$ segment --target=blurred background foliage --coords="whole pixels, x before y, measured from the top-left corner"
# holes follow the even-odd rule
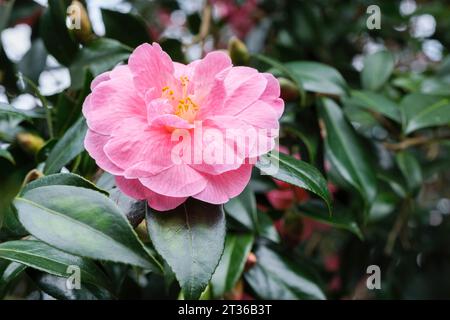
[[[94,181],[107,191],[111,178],[101,173],[83,148],[85,125],[81,116],[81,107],[93,77],[126,60],[132,50],[140,43],[158,41],[175,61],[187,62],[200,58],[210,50],[229,49],[234,62],[270,71],[279,78],[287,108],[282,118],[280,150],[316,166],[328,179],[328,187],[333,197],[333,214],[329,215],[325,205],[304,189],[255,173],[250,185],[242,195],[225,205],[228,231],[224,256],[210,283],[204,298],[271,299],[333,298],[338,299],[413,299],[450,298],[450,187],[450,99],[450,6],[446,1],[284,0],[214,0],[206,1],[138,0],[80,1],[87,9],[80,30],[68,30],[66,11],[71,1],[0,0],[0,242],[23,238],[27,233],[16,218],[11,202],[24,184],[44,174],[72,172]],[[63,278],[0,258],[0,295],[9,298],[47,299],[52,298],[73,299],[112,298],[109,293],[93,285],[75,293],[65,290]],[[115,298],[177,298],[180,290],[172,277],[137,271],[119,264],[102,263],[102,268],[116,281]],[[381,267],[381,290],[366,290],[367,267],[374,264]],[[381,29],[369,30],[367,7],[376,4],[381,8]],[[135,205],[123,209],[135,214]]]

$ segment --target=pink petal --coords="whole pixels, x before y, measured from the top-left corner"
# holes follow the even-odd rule
[[[252,165],[248,164],[244,164],[238,169],[226,172],[220,175],[206,175],[208,183],[205,189],[199,193],[194,195],[193,197],[202,201],[215,204],[221,204],[227,202],[231,198],[235,197],[241,193],[249,182],[251,175]]]
[[[235,67],[230,70],[225,78],[224,83],[227,93],[227,97],[223,107],[222,114],[233,115],[243,110],[261,97],[267,86],[267,79],[261,74],[260,74],[254,69],[246,67]]]
[[[236,117],[241,120],[258,128],[269,129],[278,129],[279,127],[278,116],[268,103],[263,101],[259,100],[249,106],[237,114]]]
[[[117,187],[125,194],[135,199],[140,200],[146,199],[150,207],[156,210],[161,211],[167,211],[175,208],[184,202],[187,198],[183,197],[179,198],[171,197],[164,196],[153,192],[145,187],[140,183],[138,179],[127,179],[123,177],[119,176],[115,178]]]
[[[265,90],[263,94],[261,95],[260,100],[261,100],[269,104],[274,110],[277,115],[277,118],[280,118],[284,110],[284,101],[280,97],[280,86],[278,81],[272,74],[268,73],[263,73],[267,80],[267,85]]]
[[[95,132],[89,129],[88,128],[84,143],[85,148],[89,154],[96,162],[99,167],[108,172],[115,175],[124,173],[122,169],[111,162],[104,152],[103,148],[110,138],[109,136],[102,135]]]
[[[136,178],[142,176],[147,176],[155,174],[173,165],[171,158],[171,151],[175,142],[171,142],[171,134],[165,130],[157,129],[149,129],[147,122],[145,120],[137,118],[130,118],[122,121],[114,130],[111,138],[105,145],[104,150],[109,159],[118,166],[125,169],[125,176],[131,178]]]
[[[165,53],[157,43],[153,43],[152,45],[145,43],[136,48],[129,58],[129,67],[133,75],[134,83],[136,88],[140,93],[142,97],[149,88],[156,88],[156,91],[161,92],[161,89],[173,81],[174,66],[170,57],[167,53]]]
[[[164,127],[182,129],[190,129],[194,127],[194,125],[176,115],[170,114],[164,114],[159,116],[158,116],[151,120],[150,122],[150,126],[159,128]]]
[[[89,128],[97,132],[105,135],[110,134],[119,121],[128,118],[139,118],[146,117],[146,110],[144,101],[136,95],[136,91],[132,82],[130,72],[128,77],[118,77],[99,83],[88,97],[83,106],[83,113],[86,118]]]
[[[143,185],[155,192],[165,196],[178,197],[186,197],[200,192],[206,187],[207,181],[204,176],[186,164],[178,164],[180,165],[175,165],[155,175],[139,179]]]

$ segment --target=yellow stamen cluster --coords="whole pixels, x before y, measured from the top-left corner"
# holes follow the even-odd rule
[[[162,88],[162,96],[170,100],[175,100],[174,93],[173,89],[172,91],[169,86],[166,86]]]
[[[189,80],[187,76],[180,76],[181,88],[181,98],[176,105],[174,103],[174,113],[179,116],[191,122],[195,117],[196,114],[199,109],[198,105],[194,103],[188,95],[188,88]],[[177,101],[174,92],[169,86],[162,87],[162,97],[163,97],[171,101]]]
[[[191,112],[195,112],[199,109],[197,105],[192,101],[190,97],[185,98],[187,99],[180,99],[175,112],[178,116],[181,116],[186,113]]]

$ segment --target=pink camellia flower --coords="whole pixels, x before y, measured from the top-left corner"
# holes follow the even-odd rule
[[[162,211],[173,209],[190,197],[214,204],[224,203],[241,193],[249,181],[255,158],[273,149],[279,129],[279,120],[284,108],[284,103],[280,98],[279,82],[271,75],[248,67],[233,67],[228,56],[221,52],[211,52],[204,58],[186,65],[173,62],[157,43],[140,45],[131,55],[127,65],[122,65],[95,78],[91,85],[91,93],[84,102],[83,111],[89,128],[85,140],[85,148],[102,169],[115,175],[117,186],[127,195],[136,199],[146,199],[150,207]]]

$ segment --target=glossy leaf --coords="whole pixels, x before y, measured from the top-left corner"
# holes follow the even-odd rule
[[[69,289],[66,284],[67,279],[63,277],[59,277],[54,275],[45,273],[35,270],[28,270],[27,273],[30,277],[40,289],[49,295],[57,299],[64,300],[110,300],[114,298],[111,293],[105,289],[89,283],[83,283],[80,288]]]
[[[333,215],[329,215],[325,207],[320,203],[314,201],[310,201],[299,206],[299,213],[304,216],[308,217],[312,219],[334,227],[347,230],[353,233],[362,239],[363,237],[362,233],[357,223],[356,219],[352,216],[350,211],[348,208],[336,207]]]
[[[29,79],[34,83],[39,83],[39,77],[42,71],[45,69],[47,57],[48,55],[43,42],[41,39],[36,39],[38,40],[33,41],[32,45],[28,52],[24,56],[21,60],[18,65],[18,69],[25,77]]]
[[[402,113],[403,131],[407,134],[419,129],[441,125],[450,123],[450,99],[436,96],[415,93],[405,96],[401,102],[400,106]]]
[[[198,299],[206,287],[218,263],[224,249],[225,227],[225,218],[222,206],[205,203],[194,199],[190,199],[177,208],[166,212],[157,212],[151,209],[147,211],[147,225],[150,237],[155,248],[166,261],[174,272],[186,299]]]
[[[332,207],[332,200],[328,190],[327,182],[319,170],[307,163],[285,154],[281,153],[270,153],[260,157],[256,165],[263,173],[270,175],[277,179],[310,191],[322,198],[329,208],[331,213]]]
[[[256,251],[257,263],[249,271],[245,273],[245,279],[255,294],[262,299],[294,300],[301,299],[326,299],[322,290],[310,273],[303,265],[296,262],[284,255],[266,246],[260,246]]]
[[[143,43],[152,42],[148,32],[149,29],[144,20],[139,16],[129,13],[123,13],[107,9],[101,9],[102,16],[105,27],[105,37],[117,40],[122,43],[134,48]]]
[[[285,66],[295,78],[299,82],[300,82],[305,90],[308,91],[326,94],[337,95],[344,95],[346,91],[346,82],[337,70],[327,65],[321,63],[308,61],[297,61],[285,63]]]
[[[369,90],[376,91],[380,89],[385,83],[389,78],[392,73],[394,66],[394,59],[391,53],[387,51],[379,51],[370,55],[369,55],[364,58],[364,66],[361,73],[361,81],[363,88]]]
[[[73,274],[68,271],[69,266],[75,266],[79,268],[81,280],[85,282],[99,285],[106,288],[110,286],[109,281],[106,276],[92,261],[63,252],[48,245],[40,241],[32,240],[18,240],[5,242],[0,244],[0,257],[12,261],[20,263],[25,265],[48,273],[67,278]]]
[[[368,91],[360,91],[356,90],[351,92],[351,98],[346,101],[356,106],[364,108],[381,114],[397,122],[401,122],[400,109],[398,105],[394,102],[386,97],[380,94]]]
[[[33,189],[38,188],[43,186],[64,185],[79,187],[90,189],[100,192],[108,196],[108,193],[94,185],[93,183],[86,179],[78,175],[71,173],[61,173],[57,174],[54,174],[42,177],[27,184],[22,190],[21,195]]]
[[[14,4],[14,0],[10,0],[12,1],[4,2],[0,3],[0,32],[3,31],[3,30],[7,25],[8,24],[12,9]],[[2,45],[1,40],[0,42],[0,48]]]
[[[28,191],[14,201],[18,214],[19,219],[25,228],[38,239],[67,252],[78,255],[100,260],[106,260],[125,263],[156,271],[160,269],[159,263],[145,249],[124,215],[114,203],[104,195],[96,191],[79,187],[55,185],[57,186],[43,186]]]
[[[73,88],[78,89],[82,87],[84,76],[88,70],[94,77],[102,73],[111,69],[121,62],[127,59],[131,52],[129,48],[114,39],[102,38],[92,41],[87,45],[78,53],[70,67],[70,73]]]
[[[257,221],[258,219],[256,207],[256,200],[253,192],[250,187],[246,187],[242,193],[238,196],[234,198],[229,200],[224,206],[225,212],[230,216],[249,230],[253,231],[257,231]]]
[[[3,103],[0,102],[0,116],[10,116],[30,120],[34,118],[45,118],[45,115],[42,108],[37,108],[30,110],[26,110],[18,109],[10,105]]]
[[[50,174],[59,172],[62,168],[72,160],[79,154],[84,150],[84,138],[86,134],[87,128],[86,122],[84,118],[80,117],[78,121],[74,125],[68,129],[61,139],[56,143],[49,155],[44,168],[44,174]]]
[[[4,259],[0,259],[0,299],[2,299],[9,289],[14,281],[14,280],[18,278],[27,267],[21,263],[13,262]]]
[[[39,30],[47,50],[53,56],[62,64],[67,66],[71,63],[79,50],[79,46],[70,33],[66,25],[66,18],[67,8],[71,2],[70,0],[48,0],[48,7],[40,19]]]
[[[2,158],[8,160],[10,163],[15,164],[15,161],[13,157],[9,151],[5,149],[0,149],[0,158]]]
[[[226,293],[233,289],[240,277],[244,269],[245,264],[253,243],[253,236],[250,234],[228,234],[225,243],[225,248],[220,261],[211,279],[211,284],[213,296],[217,298],[221,297]]]
[[[333,166],[337,169],[340,175],[351,185],[358,190],[364,199],[369,203],[373,200],[376,194],[376,183],[373,169],[370,164],[370,159],[360,140],[352,127],[347,121],[338,105],[332,100],[326,98],[322,100],[322,105],[320,109],[320,114],[324,124],[326,132],[326,139],[325,137],[326,148]]]
[[[126,216],[131,225],[135,228],[140,224],[145,217],[147,202],[144,200],[136,200],[128,196],[121,192],[118,188],[115,188],[110,191],[110,199],[114,201],[121,210]]]
[[[423,182],[422,171],[421,167],[418,161],[412,153],[408,151],[402,151],[397,153],[395,158],[398,166],[403,175],[404,178],[407,183],[408,188],[412,193],[416,193],[420,188]]]

